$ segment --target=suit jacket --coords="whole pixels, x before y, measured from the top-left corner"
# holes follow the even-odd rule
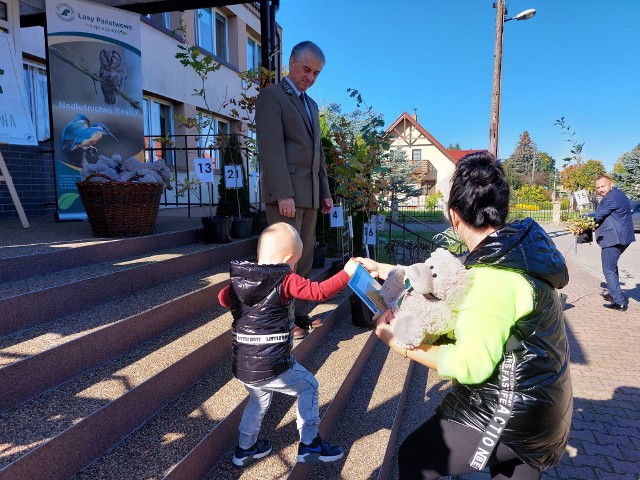
[[[279,199],[294,197],[296,207],[319,209],[321,199],[330,197],[326,166],[322,150],[318,108],[317,103],[307,96],[307,103],[313,119],[311,123],[304,105],[291,86],[286,77],[280,83],[261,90],[257,98],[256,107],[256,127],[258,151],[261,168],[262,194],[262,201],[266,203],[276,203]]]
[[[595,222],[599,225],[595,232],[597,244],[603,248],[618,245],[628,245],[635,240],[629,198],[621,191],[614,187],[603,197],[598,206],[594,215]]]

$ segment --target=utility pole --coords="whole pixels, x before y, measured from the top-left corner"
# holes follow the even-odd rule
[[[499,123],[500,112],[502,64],[503,38],[504,23],[511,20],[521,21],[532,18],[536,13],[535,9],[528,9],[511,18],[506,18],[507,12],[505,5],[505,0],[498,0],[493,4],[496,9],[496,30],[494,52],[493,86],[492,91],[489,141],[489,152],[498,158],[498,145]]]
[[[503,47],[503,38],[504,22],[506,14],[505,0],[497,0],[495,4],[496,12],[496,29],[494,49],[493,88],[492,86],[491,108],[489,142],[489,152],[498,158],[498,144],[499,124],[500,108],[501,86],[502,53]]]

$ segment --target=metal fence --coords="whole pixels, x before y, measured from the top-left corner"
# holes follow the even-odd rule
[[[224,149],[224,138],[235,137],[239,140],[243,167],[242,185],[249,187],[236,192],[242,195],[241,202],[248,204],[251,211],[260,211],[259,173],[259,166],[255,157],[251,155],[252,150],[247,145],[247,137],[243,135],[225,135],[207,135],[205,143],[204,136],[190,135],[145,136],[144,156],[146,161],[164,160],[173,173],[171,188],[166,189],[161,200],[161,207],[186,207],[191,215],[190,207],[201,207],[210,208],[215,213],[220,206],[234,206],[237,202],[236,193],[226,188],[218,188],[223,181],[222,153]],[[194,161],[197,157],[211,159],[213,167],[214,183],[203,183],[185,191],[183,196],[177,195],[181,186],[193,179]]]

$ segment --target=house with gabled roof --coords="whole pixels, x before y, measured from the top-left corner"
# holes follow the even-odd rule
[[[387,128],[386,134],[391,146],[391,150],[403,150],[407,153],[407,157],[415,166],[415,178],[423,190],[424,195],[418,199],[418,204],[423,204],[425,196],[431,193],[435,193],[440,190],[438,184],[442,179],[449,178],[453,172],[458,161],[467,154],[481,151],[483,150],[450,150],[446,148],[429,132],[418,122],[416,112],[410,114],[405,111]]]

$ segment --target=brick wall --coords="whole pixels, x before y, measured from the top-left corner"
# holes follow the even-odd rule
[[[27,217],[32,216],[43,216],[54,215],[56,203],[52,153],[47,152],[51,149],[49,142],[42,142],[39,147],[32,147],[12,145],[1,145],[0,149]],[[0,182],[0,217],[18,217],[17,213],[7,186],[5,182]]]

